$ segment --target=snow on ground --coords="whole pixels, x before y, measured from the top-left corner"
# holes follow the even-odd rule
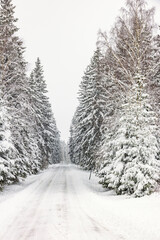
[[[124,196],[117,196],[112,192],[105,192],[98,183],[98,179],[93,176],[89,182],[89,173],[83,171],[73,165],[54,165],[40,174],[28,177],[25,182],[15,185],[7,187],[0,195],[0,240],[91,240],[143,240],[160,240],[160,226],[159,222],[160,214],[160,195],[157,193],[150,196],[137,199]]]

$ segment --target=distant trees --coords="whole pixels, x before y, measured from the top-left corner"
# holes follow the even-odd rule
[[[61,148],[62,158],[62,162],[66,164],[70,163],[69,152],[69,148],[68,144],[67,144],[63,141],[61,141]]]
[[[119,194],[132,194],[135,196],[142,196],[155,191],[160,172],[158,159],[159,153],[159,135],[158,131],[159,123],[159,108],[154,106],[160,103],[157,100],[159,89],[158,83],[159,73],[159,44],[158,37],[153,36],[154,23],[153,19],[154,9],[146,9],[146,3],[142,0],[134,0],[136,1],[127,0],[126,9],[122,9],[121,16],[118,17],[109,39],[105,33],[100,33],[98,45],[103,55],[99,61],[99,65],[103,64],[103,70],[100,70],[99,75],[103,77],[104,82],[101,92],[105,96],[101,111],[104,117],[101,125],[97,128],[96,132],[101,131],[101,138],[92,145],[88,139],[86,143],[82,138],[79,146],[88,145],[84,152],[89,148],[94,149],[94,169],[97,169],[100,180],[104,187],[115,190]],[[75,130],[79,129],[78,137],[81,138],[83,130],[83,135],[88,134],[88,131],[93,132],[97,114],[93,114],[99,110],[101,100],[96,103],[94,112],[91,111],[92,107],[89,108],[87,99],[85,100],[82,112],[85,114],[85,107],[89,111],[94,123],[88,121],[86,129],[82,127],[85,120],[85,115],[83,115],[81,122],[76,116],[73,122],[77,124],[76,128],[72,124],[71,139],[74,143],[75,135]],[[83,155],[82,147],[78,149],[78,153],[81,157],[81,162],[88,162],[89,166],[87,169],[91,168],[89,157]],[[81,95],[87,98],[86,88],[83,87]],[[93,94],[94,90],[90,88],[89,93],[94,102]],[[88,77],[85,84],[91,85],[91,81]],[[96,76],[98,83],[102,82]],[[74,155],[71,147],[72,159]],[[80,100],[79,108],[82,106]]]
[[[26,74],[26,68],[27,64],[23,56],[24,50],[23,43],[17,35],[18,29],[16,25],[17,20],[14,16],[14,7],[11,0],[1,0],[0,3],[0,102],[1,100],[0,109],[0,127],[1,137],[0,144],[1,148],[0,153],[1,158],[0,163],[0,185],[2,188],[4,184],[16,181],[21,177],[27,176],[27,174],[36,173],[40,168],[44,168],[49,163],[55,162],[59,161],[59,135],[49,102],[49,101],[45,94],[47,94],[46,85],[43,79],[41,70],[36,73],[36,70],[30,80]],[[31,84],[32,78],[34,76],[34,83]],[[37,96],[38,100],[34,100]]]

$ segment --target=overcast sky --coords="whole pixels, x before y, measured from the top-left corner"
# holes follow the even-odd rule
[[[96,47],[97,33],[99,29],[109,31],[116,17],[119,13],[119,9],[124,6],[125,0],[13,0],[13,2],[16,6],[16,16],[19,20],[17,25],[20,29],[19,33],[24,42],[24,46],[26,47],[26,59],[29,63],[29,71],[31,71],[37,58],[39,56],[44,67],[44,73],[47,83],[51,102],[56,121],[63,140],[67,141],[69,136],[69,129],[73,115],[78,104],[77,97],[78,88],[85,69],[89,63],[94,51]],[[148,0],[149,5],[157,7],[156,21],[160,22],[160,0]]]

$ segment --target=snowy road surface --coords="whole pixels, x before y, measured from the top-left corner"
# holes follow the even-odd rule
[[[160,240],[160,226],[159,222],[160,216],[160,196],[158,193],[148,197],[137,199],[116,196],[110,192],[106,193],[97,182],[97,178],[93,177],[89,182],[87,173],[72,165],[57,165],[52,167],[37,175],[28,177],[25,182],[18,185],[14,185],[6,188],[4,192],[0,194],[0,240],[144,240]]]

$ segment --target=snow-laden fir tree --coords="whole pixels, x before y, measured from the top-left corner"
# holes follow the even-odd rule
[[[9,114],[5,105],[5,104],[1,97],[0,100],[0,190],[2,190],[3,186],[6,184],[10,184],[17,181],[18,180],[17,175],[16,162],[19,161],[18,157],[18,153],[13,144],[13,141],[11,135],[9,120]],[[0,94],[0,98],[2,95],[3,94]]]
[[[157,140],[154,134],[156,130],[156,124],[155,126],[156,117],[154,112],[150,104],[150,100],[148,94],[141,92],[141,96],[139,96],[139,92],[137,92],[138,86],[140,81],[143,81],[143,76],[138,73],[135,77],[135,81],[137,81],[137,84],[128,94],[122,105],[121,114],[116,131],[114,135],[108,143],[107,138],[106,139],[106,143],[103,147],[109,152],[107,155],[111,161],[108,161],[104,168],[101,170],[100,175],[102,179],[101,182],[104,186],[115,190],[119,194],[132,194],[139,197],[144,195],[149,194],[155,190],[157,186],[157,181],[159,178],[159,166],[158,162],[156,158],[156,154],[158,151],[158,145]]]
[[[69,164],[70,162],[69,153],[69,149],[68,144],[65,143],[65,141],[61,141],[62,156],[62,162],[66,164]]]
[[[15,24],[16,24],[17,20],[14,16],[14,7],[11,0],[1,0],[0,5],[1,5],[0,12],[0,58],[1,66],[0,64],[2,97],[7,105],[8,111],[10,115],[10,121],[11,133],[14,145],[18,152],[19,157],[19,161],[16,161],[18,171],[16,172],[20,176],[25,176],[29,173],[34,172],[37,165],[36,159],[34,163],[32,156],[36,151],[35,144],[32,133],[31,123],[32,110],[29,103],[29,87],[28,80],[26,76],[26,63],[23,56],[24,49],[22,45],[22,42],[16,34],[17,34],[18,29]]]
[[[160,125],[160,35],[156,35],[154,39],[154,58],[155,66],[152,73],[152,80],[150,86],[150,90],[152,94],[154,106],[154,108],[157,114],[157,127],[158,125],[157,137],[159,145],[159,150],[158,159],[160,159]]]
[[[77,127],[79,123],[78,121],[79,117],[79,110],[80,106],[78,106],[74,114],[70,128],[70,132],[69,145],[69,154],[71,162],[78,165],[79,163],[80,165],[80,153],[79,149],[80,145],[80,139],[78,133],[78,129]]]
[[[151,56],[153,52],[153,27],[154,25],[152,21],[153,17],[153,9],[147,11],[144,0],[134,0],[136,1],[127,0],[127,10],[123,8],[122,15],[119,17],[114,29],[113,34],[112,42],[115,41],[112,47],[107,38],[106,44],[112,54],[112,61],[109,61],[109,67],[113,77],[123,91],[121,91],[121,110],[117,111],[118,116],[117,117],[111,134],[106,136],[106,140],[100,152],[106,152],[102,158],[100,175],[102,184],[106,187],[114,189],[119,194],[133,194],[136,196],[141,196],[153,192],[156,188],[158,177],[158,163],[156,159],[157,158],[158,146],[156,136],[156,117],[150,95],[148,95],[150,83],[152,80],[152,70],[155,66],[154,58]]]
[[[74,152],[74,156],[70,158],[75,160],[73,162],[77,162],[86,169],[91,170],[95,169],[95,162],[96,158],[95,155],[99,146],[101,142],[102,134],[102,128],[101,128],[103,121],[105,112],[106,98],[106,91],[105,86],[104,71],[102,61],[103,57],[98,47],[91,60],[90,64],[87,68],[85,72],[84,76],[80,85],[79,96],[79,105],[77,109],[75,117],[74,124],[73,136],[71,136],[74,140],[74,146],[75,144]],[[73,153],[72,147],[69,151]]]
[[[47,89],[43,73],[43,69],[41,65],[40,59],[38,58],[36,62],[35,67],[31,74],[30,81],[29,79],[30,87],[30,94],[31,98],[30,101],[32,108],[34,112],[33,114],[35,125],[34,130],[35,134],[35,138],[38,146],[40,163],[42,168],[46,166],[50,163],[55,163],[60,161],[61,156],[60,139],[59,132],[57,128],[55,119],[54,118],[49,100],[46,94],[47,93]]]
[[[102,126],[103,131],[103,135],[100,147],[96,155],[96,170],[99,176],[102,177],[101,173],[99,173],[99,170],[109,165],[113,158],[112,153],[113,155],[112,148],[112,140],[116,131],[117,126],[119,118],[119,114],[121,110],[120,104],[122,99],[121,99],[119,86],[113,81],[113,79],[106,76],[106,84],[107,94],[108,96],[106,102],[106,112],[104,120]]]
[[[69,148],[69,155],[72,163],[75,163],[74,159],[74,155],[75,143],[74,145],[75,141],[74,135],[75,131],[75,123],[74,119],[75,117],[73,117],[70,128],[70,132],[69,143],[68,142]],[[73,115],[75,116],[75,114]]]

